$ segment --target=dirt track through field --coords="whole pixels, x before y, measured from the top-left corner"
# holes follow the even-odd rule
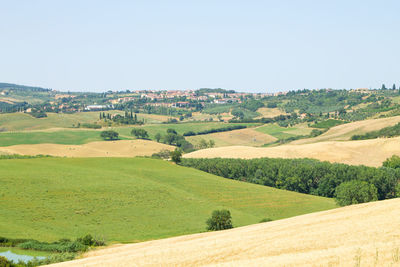
[[[400,208],[400,199],[389,200],[349,206],[332,210],[304,215],[281,220],[216,232],[211,232],[134,244],[122,245],[94,251],[88,253],[85,258],[69,262],[61,263],[54,265],[59,267],[68,266],[236,266],[400,266]]]
[[[366,140],[356,141],[336,141],[322,142],[310,144],[296,145],[291,144],[274,147],[259,148],[244,146],[235,146],[215,148],[200,150],[184,155],[185,158],[214,158],[218,157],[225,158],[242,158],[246,159],[266,157],[279,158],[312,158],[324,161],[343,163],[354,165],[381,166],[382,162],[393,155],[400,155],[400,137],[386,139],[386,138]]]
[[[44,144],[22,145],[17,145],[4,147],[0,147],[0,153],[9,154],[36,155],[40,154],[64,157],[124,157],[145,156],[149,156],[164,149],[173,150],[174,147],[152,141],[142,140],[122,140],[118,141],[105,141],[93,142],[81,145]]]

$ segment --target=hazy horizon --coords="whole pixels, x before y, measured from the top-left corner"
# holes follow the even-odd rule
[[[2,22],[0,26],[2,59],[0,66],[0,82],[50,88],[60,91],[91,91],[100,92],[110,90],[183,90],[203,88],[221,88],[247,92],[272,92],[302,89],[331,88],[380,88],[383,82],[389,88],[400,83],[398,44],[400,40],[397,29],[400,24],[398,13],[400,5],[397,1],[336,1],[332,2],[310,1],[192,1],[112,1],[34,1],[21,0],[0,3]]]

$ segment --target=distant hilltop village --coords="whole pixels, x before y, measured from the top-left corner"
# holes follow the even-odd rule
[[[333,91],[336,89],[316,89],[312,90],[306,89],[294,91],[285,91],[270,93],[255,93],[239,92],[218,88],[203,88],[195,90],[142,90],[108,91],[100,93],[90,92],[63,92],[46,88],[26,86],[6,83],[0,83],[0,112],[29,112],[30,109],[34,113],[40,110],[42,113],[38,116],[43,116],[43,112],[72,112],[103,110],[117,109],[122,110],[136,110],[140,109],[145,112],[158,112],[169,113],[164,110],[161,111],[156,109],[168,108],[172,108],[200,110],[206,106],[219,105],[241,105],[249,100],[256,100],[268,97],[285,97],[289,94],[307,95],[311,92],[321,90],[327,92]],[[358,88],[345,91],[368,95],[379,89]],[[382,90],[397,90],[395,85],[389,89],[382,85]],[[25,98],[27,101],[20,100]]]

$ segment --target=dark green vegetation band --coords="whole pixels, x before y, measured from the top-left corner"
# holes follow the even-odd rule
[[[212,159],[182,159],[182,165],[195,168],[210,173],[227,178],[244,181],[304,193],[327,197],[334,197],[336,188],[343,182],[354,180],[364,181],[375,186],[377,190],[379,200],[397,197],[396,186],[400,178],[400,171],[396,169],[382,167],[378,168],[362,166],[354,166],[343,164],[324,162],[312,159],[284,159],[264,158],[247,160],[241,159],[227,159],[216,158]]]

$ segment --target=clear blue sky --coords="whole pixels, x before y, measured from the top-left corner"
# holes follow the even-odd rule
[[[258,1],[252,0],[224,0],[112,1],[68,0],[62,1],[0,0],[0,81],[46,87],[61,90],[87,90],[94,91],[132,89],[194,89],[203,87],[235,89],[240,91],[267,92],[305,88],[359,88],[380,87],[382,82],[391,87],[393,83],[400,84],[400,1],[340,0],[291,0]]]

